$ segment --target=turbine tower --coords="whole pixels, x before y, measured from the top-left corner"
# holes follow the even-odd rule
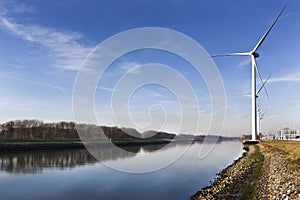
[[[277,17],[269,28],[263,36],[256,45],[252,51],[248,52],[237,53],[221,54],[215,55],[210,57],[232,56],[249,56],[251,57],[252,69],[251,68],[252,74],[252,90],[251,94],[252,100],[252,115],[251,119],[252,123],[251,129],[252,127],[252,140],[256,140],[257,128],[257,117],[256,100],[257,96],[256,85],[256,72],[258,73],[260,80],[265,91],[268,97],[268,95],[267,91],[264,86],[266,82],[263,81],[256,62],[256,58],[260,56],[257,52],[258,49],[262,44],[276,23],[284,11],[286,9],[287,5],[285,5]]]
[[[262,128],[261,130],[262,124],[261,126],[262,123],[261,122],[264,116],[268,110],[267,108],[261,115],[261,109],[260,111],[259,115],[260,113],[259,120],[259,130],[261,134],[262,132]]]
[[[262,120],[261,110],[259,104],[257,104],[257,127],[258,135],[260,135],[261,131],[261,118]]]

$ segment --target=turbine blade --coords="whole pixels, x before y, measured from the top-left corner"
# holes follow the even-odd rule
[[[287,6],[287,4],[286,4],[281,11],[277,17],[269,28],[260,40],[252,51],[252,52],[256,52],[257,50],[261,45],[262,44],[269,33],[280,17],[286,8]]]
[[[267,83],[271,76],[271,74],[270,74],[267,79],[263,82],[263,84],[257,92],[256,95],[258,95],[260,91],[264,88],[265,84]]]
[[[211,56],[209,57],[213,58],[211,57],[216,57],[231,56],[248,56],[251,54],[247,52],[245,53],[233,53],[223,54],[219,54]]]
[[[261,118],[262,119],[268,110],[268,108],[262,113]]]
[[[259,76],[259,78],[261,82],[266,94],[269,100],[269,96],[267,91],[265,87],[264,86],[264,80],[263,82],[261,74],[259,70],[255,59],[253,59],[254,61],[254,65],[257,72]],[[257,91],[256,96],[258,93]]]

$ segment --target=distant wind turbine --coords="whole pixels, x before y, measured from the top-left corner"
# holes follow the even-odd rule
[[[260,107],[258,103],[257,114],[257,124],[258,136],[261,132],[262,134],[262,127],[261,129],[262,125],[261,125],[262,123],[261,122],[264,116],[268,110],[268,107],[262,114],[262,109],[261,111]]]
[[[258,134],[256,135],[260,135],[262,133],[261,126],[261,121],[263,118],[268,109],[268,107],[262,114],[261,111],[260,106],[258,102],[257,107],[257,128]],[[267,83],[271,76],[271,73],[266,80],[262,82],[262,84],[260,88],[259,87],[259,91],[258,89],[256,93],[256,98],[258,98],[258,95],[263,88],[265,88],[265,84]],[[269,97],[267,92],[266,92],[268,99]],[[264,90],[266,91],[268,90]]]
[[[252,51],[248,52],[237,53],[221,54],[215,55],[210,57],[232,56],[249,56],[251,57],[252,67],[252,90],[251,94],[252,102],[252,129],[252,140],[256,140],[257,126],[257,117],[256,100],[257,96],[256,85],[256,72],[258,73],[259,77],[260,80],[262,84],[262,88],[258,91],[260,91],[263,87],[265,91],[267,96],[269,97],[267,91],[264,86],[266,82],[263,81],[256,62],[256,58],[260,56],[257,52],[258,49],[262,44],[276,23],[284,11],[286,9],[287,5],[285,5],[277,17],[269,28],[257,44]]]

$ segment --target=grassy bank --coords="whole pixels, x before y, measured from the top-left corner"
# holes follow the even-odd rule
[[[262,170],[262,174],[257,189],[256,195],[256,199],[300,199],[300,162],[299,164],[300,156],[300,141],[290,141],[286,140],[282,141],[273,140],[275,141],[267,140],[269,141],[261,141],[259,145],[262,154],[264,155],[265,159]]]
[[[254,153],[250,155],[248,159],[249,159],[252,164],[252,170],[249,171],[249,180],[248,180],[246,185],[242,192],[240,199],[254,199],[256,192],[257,185],[262,173],[262,169],[264,160],[264,156],[263,155],[260,151],[259,146],[255,145],[254,147],[255,149]]]
[[[293,168],[296,169],[300,169],[300,143],[299,141],[279,140],[265,140],[267,141],[262,141],[260,144],[260,148],[262,148],[266,153],[270,154],[275,151],[282,151],[285,155],[287,159],[290,163]]]

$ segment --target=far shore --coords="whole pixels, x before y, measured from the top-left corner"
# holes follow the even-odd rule
[[[204,141],[199,139],[195,140],[188,139],[176,140],[164,138],[160,138],[150,139],[143,138],[141,139],[121,139],[109,141],[110,140],[94,140],[84,141],[84,142],[79,139],[0,139],[0,152],[11,151],[39,150],[63,149],[77,149],[86,148],[86,144],[96,145],[100,144],[103,145],[107,145],[111,143],[111,142],[120,147],[125,146],[133,146],[156,145],[166,145],[171,142],[176,143],[181,143],[202,142]],[[232,140],[238,140],[235,138],[226,138],[225,140],[221,139],[216,142]],[[208,142],[211,140],[205,140]]]
[[[150,130],[142,132],[142,133],[133,128],[102,126],[94,124],[88,124],[62,121],[60,122],[44,123],[43,121],[34,119],[32,120],[25,119],[23,120],[15,120],[9,121],[0,125],[0,152],[9,151],[38,150],[85,148],[87,143],[92,145],[96,144],[107,145],[113,143],[120,148],[128,146],[157,145],[161,145],[161,148],[170,142],[174,143],[195,142],[217,142],[231,140],[239,140],[239,137],[231,137],[215,135],[200,135],[178,134],[160,131]],[[86,138],[82,140],[81,135],[77,132],[82,132]]]
[[[46,140],[40,139],[34,139],[30,140],[0,140],[0,152],[8,151],[12,151],[35,150],[40,150],[63,149],[77,149],[86,148],[85,145],[88,144],[96,144],[107,145],[111,142],[107,140],[98,140],[82,142],[81,140],[77,140],[57,139],[44,139]],[[112,141],[115,145],[120,146],[128,146],[141,145],[162,144],[166,144],[171,142],[170,140],[166,140],[160,139],[162,140],[145,140],[141,141],[137,140],[124,140]]]

